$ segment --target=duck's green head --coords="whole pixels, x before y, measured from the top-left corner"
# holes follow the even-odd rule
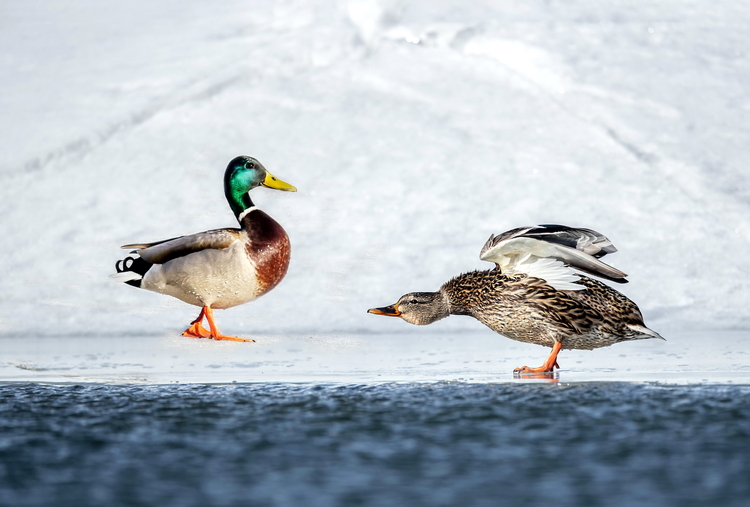
[[[229,163],[225,172],[224,180],[225,194],[229,204],[236,216],[253,205],[248,193],[252,189],[259,186],[263,186],[274,189],[286,191],[296,191],[295,187],[275,177],[256,159],[248,156],[238,156]]]

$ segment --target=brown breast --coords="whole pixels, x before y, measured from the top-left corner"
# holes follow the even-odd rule
[[[291,248],[289,238],[283,227],[263,211],[256,209],[246,215],[242,220],[241,225],[248,236],[246,247],[247,254],[256,262],[259,287],[259,296],[273,289],[284,277],[287,271],[290,259]]]

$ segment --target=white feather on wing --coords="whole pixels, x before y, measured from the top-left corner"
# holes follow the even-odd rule
[[[570,236],[579,236],[587,239],[576,243],[576,249],[553,241],[556,237],[546,231],[552,227],[539,226],[516,229],[497,236],[492,235],[481,250],[480,259],[495,263],[502,272],[509,275],[521,273],[543,279],[557,290],[583,290],[583,286],[573,283],[580,278],[576,270],[622,283],[626,282],[625,273],[602,262],[585,251],[600,253],[599,245],[608,247],[600,256],[616,250],[606,237],[594,231],[573,229],[562,226],[553,226],[558,229],[564,228],[567,236],[566,241],[570,245]],[[595,244],[590,239],[592,233],[598,236]],[[546,239],[536,239],[532,236],[540,236]]]

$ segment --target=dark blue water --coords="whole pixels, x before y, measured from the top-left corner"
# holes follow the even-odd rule
[[[0,385],[0,504],[12,506],[95,506],[146,505],[171,506],[277,505],[284,506],[494,506],[499,505],[750,506],[750,387],[725,386],[665,387],[613,383],[590,385],[467,385],[433,384],[346,386],[270,385],[151,387]]]

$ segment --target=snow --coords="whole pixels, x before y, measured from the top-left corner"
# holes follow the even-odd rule
[[[750,10],[745,3],[542,1],[463,2],[437,1],[181,1],[110,3],[29,1],[0,4],[0,176],[3,252],[0,262],[0,340],[39,337],[38,347],[72,337],[133,342],[165,331],[176,336],[199,311],[179,301],[109,280],[124,243],[156,240],[233,224],[220,181],[227,162],[240,153],[257,157],[272,173],[300,189],[295,195],[260,188],[251,194],[256,204],[284,225],[292,241],[292,262],[286,280],[257,302],[216,313],[222,332],[246,336],[303,336],[404,333],[405,339],[422,339],[435,333],[485,332],[493,343],[507,342],[471,319],[449,318],[425,329],[367,314],[366,309],[393,303],[405,292],[435,289],[460,272],[492,267],[477,258],[488,235],[521,226],[550,222],[591,228],[607,235],[620,251],[606,259],[630,275],[631,284],[617,287],[639,304],[649,325],[677,347],[686,330],[750,328],[750,284],[745,270],[750,237],[750,58]]]

